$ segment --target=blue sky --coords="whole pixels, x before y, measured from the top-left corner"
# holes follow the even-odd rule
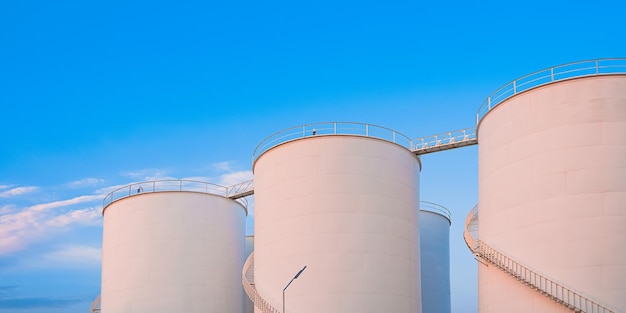
[[[153,179],[199,179],[220,184],[231,184],[251,178],[251,157],[255,146],[272,133],[301,124],[331,121],[352,121],[382,125],[414,138],[474,126],[474,114],[483,100],[500,86],[520,76],[551,66],[585,59],[626,56],[624,5],[617,1],[574,2],[568,1],[483,2],[353,1],[280,2],[212,1],[24,1],[0,3],[0,164],[0,312],[85,312],[100,288],[101,207],[104,195],[117,186]],[[462,241],[463,220],[477,200],[477,147],[473,146],[424,156],[421,183],[421,199],[438,203],[452,210],[451,243],[452,304],[454,313],[477,312],[476,263]]]

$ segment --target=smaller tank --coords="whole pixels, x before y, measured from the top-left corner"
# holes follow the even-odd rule
[[[450,275],[450,260],[449,231],[451,223],[451,214],[445,207],[431,202],[421,201],[420,206],[419,218],[420,252],[421,259],[422,313],[451,313]]]
[[[242,203],[228,198],[226,187],[195,181],[173,181],[169,180],[138,183],[123,187],[110,193],[105,199],[103,237],[102,281],[102,312],[119,313],[147,312],[156,313],[183,312],[187,313],[220,312],[242,312],[244,304],[240,275],[245,255],[245,228],[246,208]]]

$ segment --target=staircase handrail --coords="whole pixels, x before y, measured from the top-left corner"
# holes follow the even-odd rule
[[[478,237],[476,233],[478,229],[478,205],[475,205],[472,209],[468,214],[465,221],[464,230],[464,240],[469,249],[473,252],[477,249],[477,243]]]
[[[253,251],[245,262],[242,271],[242,283],[244,290],[249,298],[253,303],[255,307],[259,309],[261,313],[282,313],[281,310],[277,309],[273,306],[258,293],[255,286],[251,283],[247,274],[249,269],[253,268],[254,264],[254,253]]]
[[[538,273],[528,267],[505,255],[499,251],[480,240],[476,240],[477,248],[473,251],[475,255],[487,261],[519,280],[554,300],[559,303],[576,312],[587,313],[614,313],[616,312],[586,297],[581,294],[570,289],[561,284]]]
[[[615,313],[615,311],[602,305],[597,301],[592,300],[554,280],[547,277],[524,265],[487,244],[479,239],[478,234],[478,228],[479,222],[478,218],[479,206],[476,204],[468,214],[465,221],[464,238],[466,244],[475,256],[481,258],[497,267],[525,284],[547,296],[568,308],[576,312],[587,313]]]
[[[101,295],[98,295],[91,304],[90,307],[90,313],[100,313],[101,311]]]

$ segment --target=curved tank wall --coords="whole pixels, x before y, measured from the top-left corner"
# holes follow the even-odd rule
[[[620,312],[626,312],[626,250],[623,245],[626,240],[626,131],[626,76],[615,75],[581,78],[554,83],[522,93],[504,101],[483,118],[478,127],[479,155],[479,239],[530,268],[599,303]],[[494,267],[479,264],[479,312],[569,312],[566,308],[524,285]]]
[[[421,312],[418,214],[416,209],[419,205],[419,159],[406,148],[383,140],[358,136],[333,135],[310,137],[281,144],[264,152],[255,162],[255,282],[258,292],[276,308],[281,308],[283,289],[299,270],[306,266],[306,270],[286,289],[286,312],[310,313],[317,312]]]
[[[254,236],[252,235],[247,235],[245,238],[245,259],[247,259],[254,250]],[[248,296],[245,296],[244,305],[244,312],[247,313],[253,313],[254,311],[254,305],[252,301],[250,300]]]
[[[450,273],[450,252],[449,237],[451,221],[450,214],[448,210],[436,204],[428,202],[421,202],[419,216],[420,251],[421,267],[421,279],[422,313],[451,313]]]
[[[117,201],[105,207],[104,218],[102,275],[102,312],[130,313],[149,312],[187,312],[243,312],[244,296],[240,277],[245,255],[245,224],[246,210],[242,205],[230,199],[212,194],[193,192],[170,192],[140,193]]]

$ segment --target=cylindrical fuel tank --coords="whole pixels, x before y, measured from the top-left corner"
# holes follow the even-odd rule
[[[521,264],[565,287],[618,312],[626,312],[626,205],[626,82],[626,76],[621,75],[589,76],[555,82],[520,93],[507,99],[488,112],[481,120],[478,129],[479,155],[479,239]],[[548,298],[493,266],[479,263],[479,312],[571,312],[566,307]]]
[[[104,217],[101,308],[103,312],[129,313],[214,312],[243,312],[244,296],[241,284],[241,270],[245,255],[245,227],[246,209],[243,205],[220,194],[220,188],[210,190],[214,185],[196,182],[180,181],[158,181],[130,185],[109,195],[103,213]]]
[[[275,143],[257,156],[254,164],[255,184],[255,259],[254,268],[256,289],[265,300],[278,309],[284,304],[287,312],[309,313],[382,312],[410,313],[421,312],[420,268],[418,220],[420,163],[418,157],[397,141],[406,137],[385,128],[364,124],[330,124],[300,127],[276,134],[267,141]],[[290,286],[289,283],[305,265],[306,269]]]
[[[451,313],[450,273],[450,236],[451,214],[445,207],[431,202],[422,201],[420,205],[419,220],[421,273],[422,313]]]

